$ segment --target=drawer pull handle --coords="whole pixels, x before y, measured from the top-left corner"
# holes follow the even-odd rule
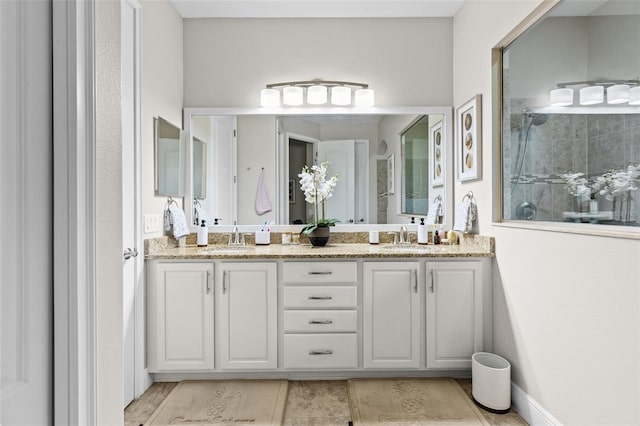
[[[333,353],[334,352],[330,349],[325,349],[327,350],[311,350],[309,351],[309,355],[315,356],[316,355],[332,355]]]
[[[311,300],[332,300],[332,296],[309,296],[308,299]]]
[[[333,321],[331,320],[309,320],[308,324],[333,324]]]
[[[307,273],[310,275],[331,275],[332,273],[332,271],[311,271]]]

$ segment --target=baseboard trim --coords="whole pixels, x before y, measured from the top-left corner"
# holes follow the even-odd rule
[[[513,407],[527,423],[532,426],[544,425],[555,426],[561,425],[561,423],[556,419],[545,409],[516,384],[512,382],[511,385],[511,397]]]

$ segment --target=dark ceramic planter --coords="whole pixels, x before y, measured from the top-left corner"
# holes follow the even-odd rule
[[[312,233],[307,236],[309,240],[312,245],[318,247],[325,246],[328,242],[330,234],[330,227],[317,227]]]

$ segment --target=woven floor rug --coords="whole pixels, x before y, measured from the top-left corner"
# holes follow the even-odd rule
[[[287,380],[221,380],[219,381],[184,381],[179,383],[158,408],[149,420],[148,425],[246,425],[282,425],[287,396],[288,386]]]
[[[363,425],[393,424],[402,425],[426,425],[446,423],[460,425],[489,425],[473,402],[455,380],[447,378],[436,378],[418,379],[409,378],[405,379],[352,379],[348,381],[348,390],[350,407],[354,426]]]

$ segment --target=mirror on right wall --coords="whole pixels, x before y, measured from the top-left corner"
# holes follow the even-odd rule
[[[500,137],[498,150],[501,162],[499,196],[501,221],[542,221],[613,225],[638,227],[640,221],[640,1],[577,1],[562,1],[505,45],[494,50],[494,95],[499,104],[494,110],[500,117],[493,128]]]

